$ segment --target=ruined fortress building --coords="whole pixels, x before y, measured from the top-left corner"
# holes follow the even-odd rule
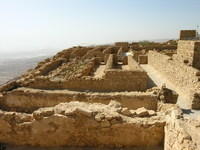
[[[29,149],[46,148],[67,148],[72,147],[76,148],[80,147],[84,149],[88,147],[105,149],[106,148],[129,148],[133,150],[200,150],[200,59],[200,42],[196,38],[196,31],[185,30],[180,33],[180,39],[177,46],[170,43],[143,45],[139,43],[118,42],[113,45],[107,45],[91,47],[75,47],[61,51],[54,56],[39,63],[34,69],[30,70],[18,78],[0,86],[0,142],[7,148]]]

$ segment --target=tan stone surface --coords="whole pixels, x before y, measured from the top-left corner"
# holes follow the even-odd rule
[[[83,92],[64,90],[44,90],[25,88],[19,88],[17,89],[7,93],[2,97],[1,104],[2,107],[7,110],[15,110],[29,112],[39,108],[44,107],[54,106],[60,103],[65,102],[75,101],[90,102],[97,102],[105,104],[109,104],[110,100],[114,100],[119,102],[125,107],[127,107],[131,109],[136,109],[141,107],[145,107],[146,109],[155,110],[157,109],[157,96],[150,92],[110,92],[106,93],[90,92]]]
[[[115,105],[113,101],[110,105],[99,104],[95,104],[76,102],[72,102],[68,103],[62,103],[54,107],[42,108],[38,110],[33,112],[33,114],[27,114],[10,112],[0,111],[0,140],[5,143],[8,143],[18,145],[45,146],[91,146],[95,147],[102,146],[112,147],[131,146],[141,146],[145,147],[152,146],[158,146],[162,144],[164,136],[163,128],[164,126],[164,121],[161,116],[156,116],[148,118],[129,117],[121,114],[122,108],[120,104]]]
[[[179,109],[175,109],[174,111],[173,109],[167,118],[167,122],[165,128],[165,150],[199,150],[200,147],[199,142],[199,129],[197,126],[195,131],[190,129],[196,125],[190,122],[190,126],[188,126],[187,119],[185,119],[181,110]]]

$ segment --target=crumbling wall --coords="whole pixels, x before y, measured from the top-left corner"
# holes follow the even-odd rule
[[[181,110],[173,110],[169,115],[167,118],[165,129],[165,143],[164,150],[199,150],[200,147],[198,147],[199,141],[199,137],[198,139],[194,139],[192,134],[190,134],[190,128],[188,128],[185,126],[187,121],[183,119],[183,114],[181,114]],[[197,129],[195,135],[196,133],[199,133]]]
[[[75,48],[72,52],[71,51],[70,58],[78,58],[83,56],[88,53],[88,51],[92,50],[92,48],[90,47],[79,47]]]
[[[70,103],[63,103],[53,107],[39,109],[31,114],[0,111],[0,142],[13,145],[24,145],[46,147],[77,146],[75,147],[114,147],[112,148],[121,147],[155,147],[162,146],[164,135],[164,120],[160,116],[144,117],[142,118],[131,113],[128,116],[123,113],[124,109],[131,112],[133,111],[120,106],[120,104],[110,103],[109,105],[72,102]]]
[[[119,49],[118,47],[113,46],[109,46],[103,50],[103,54],[117,54],[117,53]]]
[[[67,61],[67,60],[63,58],[58,58],[60,59],[53,60],[41,66],[38,70],[39,71],[38,75],[45,75],[49,73],[51,71],[59,67],[63,62]]]
[[[62,81],[56,80],[50,80],[47,78],[37,78],[26,85],[24,85],[24,86],[32,88],[47,89],[66,89],[82,91],[82,90],[95,91],[99,91],[103,92],[104,91],[108,92],[117,91],[145,91],[147,88],[147,83],[148,77],[146,76],[148,75],[143,72],[132,71],[128,72],[124,71],[108,70],[110,71],[106,71],[105,76],[106,77],[101,79],[88,77],[86,78],[82,78],[67,80],[60,80]],[[118,76],[121,75],[127,75],[125,74],[129,74],[129,76],[128,77],[124,76]],[[112,75],[117,75],[115,76]]]
[[[168,79],[176,88],[176,90],[179,94],[180,95],[184,95],[187,97],[187,101],[183,101],[180,103],[185,103],[189,106],[188,107],[195,109],[200,109],[200,105],[199,88],[200,87],[199,78],[200,73],[199,70],[196,69],[188,66],[175,60],[172,60],[172,58],[168,56],[164,55],[154,51],[150,51],[148,55],[148,64],[152,66]]]
[[[127,42],[117,42],[116,41],[115,46],[118,47],[122,48],[123,52],[127,52],[129,49],[129,43]]]
[[[200,139],[199,141],[200,137],[200,133],[199,135],[200,131],[200,118],[198,117],[191,118],[193,117],[189,118],[191,119],[185,119],[184,123],[186,132],[188,132],[189,136],[190,134],[190,139],[192,139],[192,140],[195,144],[198,150],[200,149]]]
[[[157,108],[157,95],[155,95],[149,92],[131,92],[127,93],[123,92],[119,92],[111,93],[113,92],[105,93],[99,93],[91,92],[93,93],[84,92],[80,92],[64,90],[44,90],[34,89],[24,88],[20,88],[9,92],[5,94],[4,95],[0,100],[1,107],[7,110],[17,111],[30,112],[42,107],[47,107],[54,106],[60,103],[73,101],[88,102],[93,103],[97,102],[100,103],[107,104],[111,101],[109,100],[114,100],[119,102],[123,105],[121,106],[127,107],[131,109],[136,109],[142,107],[143,107],[150,110],[156,110]]]
[[[100,58],[100,61],[103,61],[104,59],[104,55],[102,51],[103,51],[104,47],[96,47],[92,49],[87,52],[83,57],[83,59],[88,59],[96,57]]]

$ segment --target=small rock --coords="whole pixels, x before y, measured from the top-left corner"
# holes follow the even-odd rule
[[[115,117],[111,114],[106,114],[105,117],[105,119],[110,121]]]
[[[149,115],[149,113],[147,109],[143,107],[142,108],[138,108],[136,111],[137,116],[140,117],[148,117]]]
[[[41,114],[45,117],[50,116],[54,114],[54,112],[53,108],[43,108],[41,112]]]
[[[137,114],[135,110],[130,110],[132,116],[136,116]]]
[[[132,115],[129,109],[127,108],[122,108],[122,111],[121,112],[123,115],[130,116]]]
[[[164,101],[165,99],[164,95],[162,95],[159,97],[161,101]]]
[[[86,115],[84,116],[91,117],[92,115],[92,111],[81,108],[76,108],[75,112],[81,114]]]
[[[46,117],[50,116],[54,114],[54,112],[53,108],[43,108],[41,109],[40,109],[36,111],[33,112],[33,116],[36,120],[40,120],[44,117]]]
[[[37,111],[36,111],[34,112],[33,113],[33,118],[36,120],[42,120],[43,118],[43,116],[41,115],[42,114]]]
[[[118,108],[122,107],[120,106],[122,105],[118,102],[113,100],[112,99],[108,105],[111,107]]]
[[[120,123],[121,121],[116,119],[112,119],[114,120],[111,120],[111,123],[112,125]]]
[[[148,110],[149,116],[155,116],[156,114],[157,113],[153,110]]]
[[[97,121],[100,121],[105,118],[104,114],[98,113],[95,117],[96,122]]]
[[[104,127],[110,127],[110,125],[111,125],[109,121],[105,120],[101,122],[101,126]]]

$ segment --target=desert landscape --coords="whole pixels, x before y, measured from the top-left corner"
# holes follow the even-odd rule
[[[200,41],[196,30],[181,30],[179,40],[173,40],[162,43],[148,42],[117,42],[111,45],[89,46],[78,46],[66,49],[49,58],[47,58],[37,64],[35,68],[29,70],[20,76],[5,83],[0,86],[0,136],[1,146],[6,149],[20,150],[27,149],[59,149],[104,149],[159,150],[200,150],[200,89]]]

